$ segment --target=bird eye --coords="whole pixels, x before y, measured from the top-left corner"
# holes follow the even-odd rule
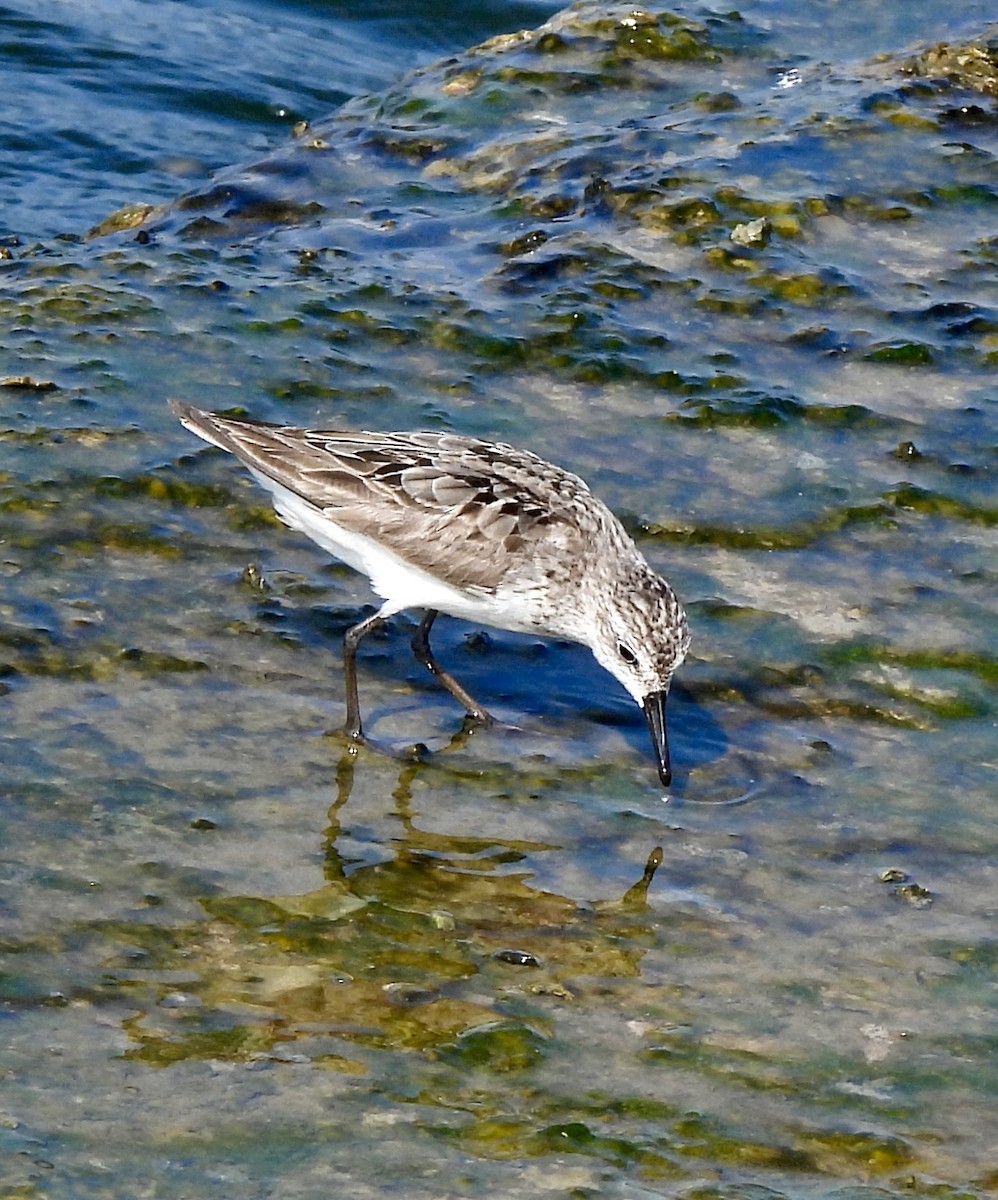
[[[618,646],[618,652],[623,661],[630,666],[636,665],[637,661],[637,655],[626,645],[621,642]]]

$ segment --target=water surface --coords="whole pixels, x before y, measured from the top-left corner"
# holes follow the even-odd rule
[[[995,32],[982,5],[746,6],[739,13],[581,5],[529,35],[553,10],[539,5],[346,9],[257,3],[6,6],[3,55],[12,86],[0,158],[7,219],[0,408],[0,839],[2,843],[0,1178],[9,1195],[368,1196],[989,1196],[998,1178],[995,1150],[995,394]],[[351,753],[342,736],[341,633],[371,608],[366,584],[282,527],[236,464],[183,432],[165,407],[168,396],[309,424],[457,430],[517,441],[585,475],[688,603],[695,647],[670,700],[676,782],[668,797],[657,786],[640,713],[582,649],[439,621],[438,654],[511,728],[461,733],[459,712],[408,656],[409,615],[364,646],[360,688],[372,733],[434,749],[422,764]]]

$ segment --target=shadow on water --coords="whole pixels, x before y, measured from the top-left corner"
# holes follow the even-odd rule
[[[473,627],[441,617],[434,633],[445,667],[459,661],[458,679],[500,720],[489,732],[468,724],[466,732],[495,738],[512,759],[526,750],[532,738],[565,738],[567,744],[591,742],[593,729],[611,731],[625,742],[638,770],[646,763],[650,781],[655,777],[647,724],[640,710],[583,646]],[[762,778],[771,776],[775,768],[744,749],[734,752],[729,736],[708,700],[679,678],[673,683],[667,710],[674,776],[669,798],[715,804],[744,803],[758,792]],[[403,678],[416,697],[449,702],[431,676],[415,664],[406,643],[415,625],[404,615],[369,635],[359,658],[362,711],[366,678],[387,687]],[[281,614],[295,635],[338,652],[345,630],[374,609],[331,609],[323,605],[304,605]],[[446,732],[461,720],[456,708],[454,720],[437,731],[427,713],[424,732],[405,742],[386,734],[384,749],[401,757],[447,754],[467,746],[469,737]],[[391,704],[372,707],[370,727],[392,723]]]

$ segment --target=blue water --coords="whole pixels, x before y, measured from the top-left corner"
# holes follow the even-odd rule
[[[903,63],[916,45],[985,34],[992,3],[752,3],[680,10],[717,54],[626,57],[630,10],[583,8],[593,36],[541,50],[472,46],[547,19],[554,5],[39,0],[0,7],[0,214],[0,708],[0,1194],[35,1198],[370,1196],[946,1199],[995,1193],[995,791],[995,502],[994,97],[912,77]],[[695,644],[670,700],[676,786],[662,797],[639,712],[584,650],[441,621],[433,633],[440,658],[512,727],[456,736],[461,714],[407,655],[413,622],[401,614],[361,655],[362,702],[375,732],[439,750],[418,766],[351,750],[330,731],[342,720],[341,636],[372,601],[365,583],[271,519],[265,499],[231,460],[196,443],[166,410],[169,397],[310,423],[445,428],[520,441],[589,478],[688,603]],[[164,205],[147,224],[87,240],[86,232],[124,205]],[[760,210],[773,219],[769,244],[735,248],[729,232]]]
[[[40,0],[0,8],[0,50],[5,98],[0,120],[0,192],[5,230],[29,239],[80,232],[128,202],[161,202],[206,179],[219,168],[252,159],[286,140],[296,121],[321,119],[351,96],[378,91],[410,69],[494,35],[536,25],[559,6],[549,3],[375,3],[362,6],[340,3],[231,0],[225,4],[177,0],[121,0],[120,4]],[[755,3],[741,8],[746,17],[772,27],[788,67],[807,60],[866,57],[917,38],[929,41],[956,35],[989,16],[989,4],[981,0],[942,7],[931,2],[842,4],[829,0],[825,3]]]
[[[0,186],[6,230],[30,239],[81,231],[128,202],[166,200],[224,166],[252,158],[286,139],[297,120],[322,118],[351,96],[381,89],[406,70],[505,30],[536,24],[556,6],[542,3],[420,5],[375,3],[362,6],[335,3],[233,2],[222,4],[176,0],[123,0],[119,3],[40,2],[0,8],[0,59],[6,100],[0,118]]]

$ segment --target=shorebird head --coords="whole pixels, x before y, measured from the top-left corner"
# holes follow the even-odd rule
[[[594,638],[591,647],[598,662],[619,680],[643,710],[650,730],[661,781],[667,787],[672,780],[665,718],[666,700],[673,675],[685,658],[690,642],[686,615],[673,590],[664,580],[642,564],[642,569],[627,574],[602,600]]]

